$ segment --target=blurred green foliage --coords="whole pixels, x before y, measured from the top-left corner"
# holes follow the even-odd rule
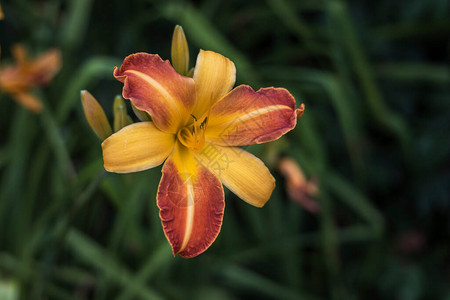
[[[6,18],[0,22],[1,64],[8,63],[12,44],[23,43],[34,55],[54,46],[63,50],[63,68],[50,86],[36,92],[47,107],[41,115],[33,115],[2,94],[0,100],[0,296],[9,299],[242,299],[252,297],[260,299],[450,299],[450,84],[449,67],[450,5],[448,0],[376,1],[313,0],[221,1],[55,0],[1,1]],[[101,102],[111,120],[114,96],[121,93],[122,84],[113,79],[112,69],[131,53],[143,51],[169,58],[171,36],[175,23],[183,26],[190,45],[192,66],[199,49],[214,50],[232,59],[237,66],[237,82],[249,84],[253,87],[280,86],[288,88],[307,108],[297,127],[278,143],[248,148],[267,161],[277,178],[277,187],[264,209],[252,208],[229,192],[226,197],[226,210],[222,231],[217,240],[207,252],[193,259],[173,258],[160,224],[155,198],[161,168],[125,175],[109,174],[103,170],[100,142],[87,125],[80,104],[80,90],[87,89]],[[298,161],[308,176],[315,176],[320,181],[320,213],[314,216],[287,198],[283,178],[275,171],[274,156],[291,156]]]

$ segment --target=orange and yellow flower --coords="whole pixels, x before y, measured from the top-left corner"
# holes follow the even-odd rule
[[[223,184],[239,197],[254,206],[261,207],[267,202],[275,186],[275,180],[261,160],[239,147],[276,140],[296,126],[297,118],[304,111],[304,105],[296,109],[295,99],[285,88],[265,88],[255,91],[245,84],[232,89],[235,83],[236,71],[234,63],[216,52],[200,50],[192,78],[180,75],[168,61],[164,61],[157,55],[138,53],[126,57],[121,67],[114,70],[114,76],[124,84],[123,97],[130,100],[136,108],[149,114],[153,121],[139,122],[128,126],[113,134],[102,143],[104,166],[107,171],[119,173],[135,172],[155,167],[164,163],[157,195],[157,201],[164,231],[174,253],[186,258],[195,256],[206,250],[216,238],[221,228],[224,210],[224,195]],[[184,73],[188,67],[183,67]]]
[[[28,59],[25,48],[21,45],[17,45],[12,48],[12,54],[17,64],[0,68],[0,90],[8,94],[26,108],[35,113],[41,112],[42,106],[42,102],[36,97],[30,93],[31,89],[48,84],[61,67],[61,55],[59,50],[52,49],[31,60]]]

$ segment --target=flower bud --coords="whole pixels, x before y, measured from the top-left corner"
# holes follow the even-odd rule
[[[91,128],[98,137],[102,140],[106,139],[108,137],[112,134],[112,130],[110,124],[107,119],[103,109],[94,97],[87,91],[83,90],[81,93],[81,100],[85,116]]]
[[[134,106],[134,105],[131,101],[131,106],[134,113],[137,117],[139,120],[144,122],[147,121],[151,121],[151,117],[150,116],[147,112],[140,110]]]
[[[130,117],[127,113],[127,110],[126,105],[124,101],[121,96],[117,95],[115,98],[113,106],[114,120],[114,131],[116,132],[123,128],[124,127],[129,125],[133,123],[132,119]]]
[[[189,77],[191,77],[192,79],[194,72],[194,68],[192,68],[187,72],[186,76]]]
[[[172,65],[179,74],[186,76],[188,72],[189,64],[189,51],[187,41],[183,30],[180,25],[176,25],[174,31],[172,41],[171,55],[171,59]]]

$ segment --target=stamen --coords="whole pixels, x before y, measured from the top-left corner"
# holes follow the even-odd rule
[[[197,133],[197,124],[198,120],[197,119],[193,114],[191,114],[192,118],[193,116],[194,122],[192,130],[192,134],[194,138],[194,141],[196,141]]]
[[[202,129],[204,128],[207,122],[208,117],[205,117],[205,118],[202,123],[201,123],[199,128]]]
[[[191,115],[194,120],[191,131],[188,127],[183,128],[178,134],[179,139],[182,144],[196,152],[200,151],[204,147],[205,141],[205,132],[208,121],[208,117],[205,117],[201,123],[198,120],[195,116],[191,114]]]

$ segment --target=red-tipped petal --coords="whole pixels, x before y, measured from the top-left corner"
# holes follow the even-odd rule
[[[178,144],[175,151],[165,162],[162,172],[162,176],[157,195],[157,203],[160,210],[160,216],[165,234],[172,247],[173,253],[185,258],[197,256],[206,250],[216,239],[221,227],[224,209],[224,195],[223,188],[218,178],[206,168],[197,163],[188,149]]]
[[[195,84],[192,78],[182,76],[175,71],[168,61],[164,61],[157,55],[153,55],[145,53],[137,53],[126,57],[120,69],[116,67],[114,70],[114,76],[120,81],[124,83],[123,93],[123,97],[131,100],[138,109],[148,112],[151,116],[154,123],[160,130],[171,133],[176,133],[189,119],[196,101]]]
[[[295,99],[286,89],[280,88],[265,88],[261,89],[256,92],[250,87],[245,85],[241,85],[230,92],[212,107],[208,120],[208,126],[206,132],[206,139],[216,144],[226,146],[239,146],[263,143],[278,139],[281,136],[295,127],[297,120],[297,116],[295,108]]]
[[[297,118],[300,118],[303,114],[305,110],[305,104],[302,103],[295,111],[296,111]]]

